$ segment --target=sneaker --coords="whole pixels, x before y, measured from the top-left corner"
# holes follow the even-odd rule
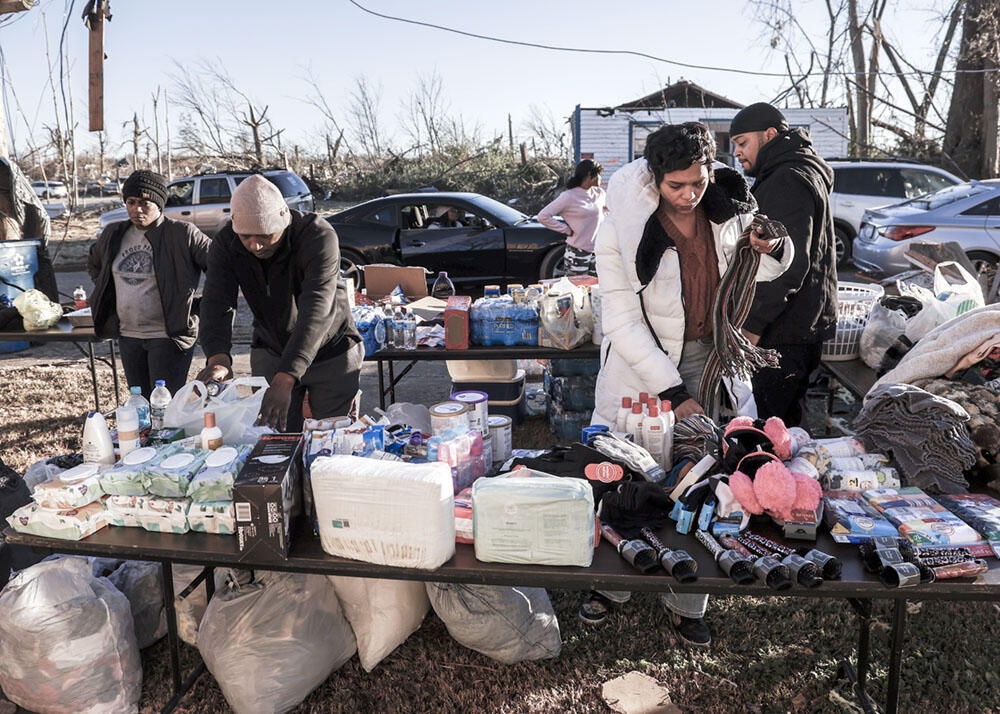
[[[591,591],[584,599],[581,603],[578,610],[578,615],[579,619],[586,623],[595,625],[603,623],[607,618],[614,604],[605,596],[595,591]]]
[[[708,647],[711,643],[712,638],[710,629],[702,618],[690,618],[671,613],[669,613],[669,620],[673,628],[685,643],[693,646],[704,647]]]

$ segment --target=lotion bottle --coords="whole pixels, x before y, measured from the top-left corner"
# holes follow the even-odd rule
[[[627,420],[632,411],[632,398],[627,396],[622,398],[621,405],[616,416],[615,431],[621,433],[625,433],[627,430]]]
[[[656,405],[649,406],[650,413],[643,418],[642,427],[642,445],[659,465],[663,466],[664,430],[664,423]]]
[[[631,434],[635,443],[641,444],[642,433],[641,430],[643,418],[643,407],[641,402],[633,402],[632,407],[632,411],[629,415],[626,422],[626,433]]]
[[[90,412],[85,423],[83,434],[83,450],[84,462],[95,463],[106,465],[114,465],[115,461],[114,449],[108,425],[103,415],[99,412]]]
[[[216,425],[216,421],[214,412],[205,412],[204,417],[204,427],[200,433],[201,448],[207,450],[215,450],[222,446],[223,442],[223,436],[221,430]]]
[[[140,444],[139,429],[139,419],[137,411],[133,407],[125,405],[116,409],[116,424],[118,433],[118,437],[120,456],[123,458],[129,453],[139,448]]]

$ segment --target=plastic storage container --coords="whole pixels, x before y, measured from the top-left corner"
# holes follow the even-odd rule
[[[840,282],[838,286],[838,311],[836,335],[823,344],[822,359],[830,361],[848,361],[859,357],[860,338],[868,322],[872,308],[877,300],[884,295],[884,289],[880,286],[846,282]]]
[[[34,288],[34,276],[38,269],[37,250],[40,242],[36,240],[0,241],[0,293],[14,299],[24,291]],[[0,342],[0,353],[6,353],[20,351],[29,348],[29,341],[17,342]]]
[[[459,391],[485,391],[491,406],[494,401],[505,401],[516,400],[523,392],[525,380],[525,370],[518,370],[512,378],[488,378],[469,380],[463,380],[452,377],[452,393]]]

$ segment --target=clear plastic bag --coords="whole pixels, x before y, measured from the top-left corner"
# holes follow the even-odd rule
[[[291,710],[332,673],[352,657],[357,648],[353,632],[342,612],[333,586],[326,576],[256,571],[257,581],[218,592],[209,603],[199,628],[197,640],[200,653],[227,700],[237,714],[272,714]]]
[[[6,696],[21,707],[43,714],[103,714],[107,712],[137,712],[142,682],[141,662],[133,628],[133,620],[128,600],[106,579],[93,576],[89,561],[79,558],[62,558],[43,562],[21,571],[0,594],[0,683]]]
[[[13,300],[13,304],[22,317],[25,331],[39,331],[48,329],[57,323],[63,315],[62,307],[58,304],[53,302],[40,291],[35,289],[30,289],[20,294]]]
[[[223,433],[224,444],[242,443],[246,429],[255,425],[268,384],[264,377],[246,377],[234,379],[224,383],[224,389],[216,396],[210,398],[206,385],[196,380],[188,383],[175,394],[166,408],[164,419],[165,426],[171,428],[183,428],[188,436],[199,434],[204,425],[204,412],[209,411],[215,412],[216,424]]]
[[[139,649],[143,649],[153,644],[166,635],[167,631],[166,611],[164,605],[162,570],[160,563],[140,561],[125,561],[106,577],[128,599],[133,617],[135,635]]]

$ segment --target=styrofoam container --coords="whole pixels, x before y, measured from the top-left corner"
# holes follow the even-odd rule
[[[446,365],[452,380],[456,382],[464,382],[482,380],[510,380],[515,378],[517,371],[517,362],[514,358],[507,360],[447,360]]]
[[[451,470],[444,462],[412,464],[341,455],[317,457],[310,468],[311,483],[322,549],[329,554],[389,566],[435,569],[453,557],[455,540],[453,485]]]
[[[477,479],[472,488],[475,558],[485,562],[560,565],[587,567],[592,563],[594,544],[594,504],[592,487],[584,480],[543,475],[516,476],[516,471],[503,476]]]

